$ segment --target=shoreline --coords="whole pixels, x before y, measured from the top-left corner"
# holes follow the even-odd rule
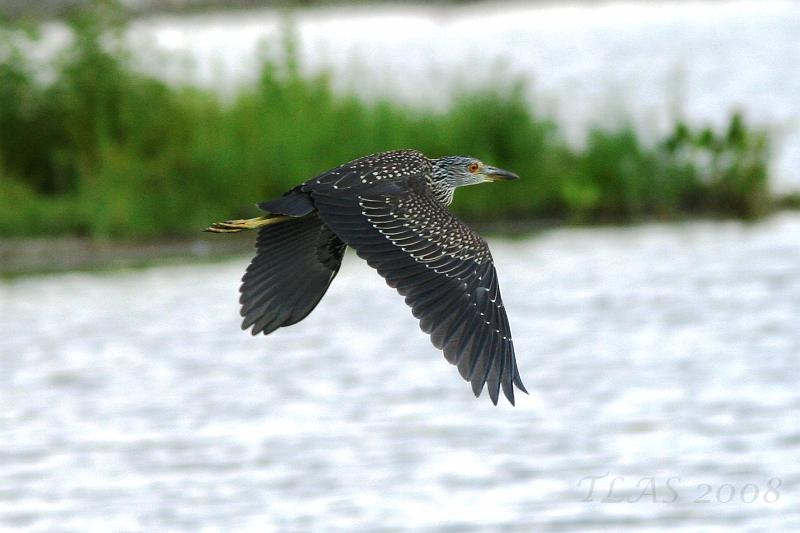
[[[143,241],[98,240],[81,237],[56,237],[0,239],[0,279],[27,275],[50,274],[79,271],[96,271],[143,267],[159,264],[194,261],[212,261],[251,253],[254,245],[254,235],[228,236],[224,239],[203,236],[195,238]]]
[[[94,239],[87,237],[40,237],[0,238],[0,281],[16,277],[78,272],[111,271],[125,269],[194,262],[213,262],[236,257],[250,257],[254,252],[255,232],[224,235],[202,234],[196,237],[141,240]],[[541,219],[468,224],[480,234],[489,238],[501,236],[513,239],[525,237],[543,231],[575,228],[580,229],[625,228],[647,225],[676,225],[699,222],[734,222],[746,225],[764,223],[787,214],[798,213],[798,209],[786,208],[752,220],[729,217],[697,216],[666,220],[654,218],[645,218],[629,222],[596,222],[588,224],[572,223],[562,220],[547,220]]]

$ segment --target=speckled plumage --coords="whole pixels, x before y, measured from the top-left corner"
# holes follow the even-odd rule
[[[494,179],[513,179],[517,176],[461,155],[430,160],[418,151],[402,150],[371,155],[349,162],[298,185],[279,199],[259,204],[262,209],[287,219],[259,229],[258,252],[244,276],[241,291],[243,328],[265,334],[303,319],[317,304],[340,267],[345,247],[350,246],[404,297],[422,328],[466,381],[470,381],[476,397],[486,384],[492,401],[496,404],[501,386],[510,403],[514,403],[513,385],[525,391],[517,369],[510,329],[500,293],[492,257],[485,241],[446,209],[456,187]]]

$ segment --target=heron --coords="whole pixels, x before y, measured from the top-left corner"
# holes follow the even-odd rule
[[[228,234],[257,228],[256,253],[243,276],[240,291],[242,330],[266,334],[301,321],[316,307],[339,270],[348,245],[402,295],[434,346],[442,351],[447,361],[456,366],[462,378],[471,383],[473,393],[479,398],[485,385],[493,404],[497,405],[500,387],[510,403],[514,405],[514,386],[527,393],[518,370],[508,318],[501,298],[495,266],[487,242],[447,209],[458,186],[519,179],[515,173],[485,164],[477,158],[465,156],[429,158],[417,150],[395,150],[365,156],[333,168],[290,189],[279,198],[256,204],[267,214],[250,219],[230,220],[213,224],[206,231]]]

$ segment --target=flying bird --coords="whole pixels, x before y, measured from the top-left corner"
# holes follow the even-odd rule
[[[215,223],[205,230],[223,234],[258,228],[257,252],[243,276],[240,291],[242,329],[266,334],[301,321],[315,308],[339,270],[346,247],[350,247],[402,295],[432,343],[471,385],[476,398],[486,384],[492,403],[497,404],[500,387],[513,406],[514,386],[527,393],[518,371],[509,323],[501,298],[496,271],[487,243],[447,209],[457,187],[493,181],[518,179],[517,174],[488,165],[473,157],[453,156],[431,159],[414,150],[397,150],[365,156],[325,172],[289,190],[280,198],[257,204],[267,215],[249,219]]]

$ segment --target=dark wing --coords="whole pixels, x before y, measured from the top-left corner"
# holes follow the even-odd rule
[[[430,334],[432,342],[472,385],[473,392],[478,397],[486,383],[493,403],[497,403],[500,386],[510,402],[514,403],[513,384],[525,392],[517,367],[509,324],[501,299],[496,272],[488,247],[483,239],[449,212],[431,193],[421,173],[395,177],[384,166],[377,168],[335,168],[336,174],[307,182],[306,186],[322,219],[345,243],[351,246],[403,296],[425,332]]]
[[[260,333],[268,334],[280,327],[295,324],[307,316],[316,306],[339,270],[345,248],[344,243],[324,224],[315,212],[301,218],[292,218],[279,223],[262,227],[259,231],[256,245],[257,254],[250,263],[242,280],[240,301],[243,320],[242,329],[252,328],[252,335]]]

